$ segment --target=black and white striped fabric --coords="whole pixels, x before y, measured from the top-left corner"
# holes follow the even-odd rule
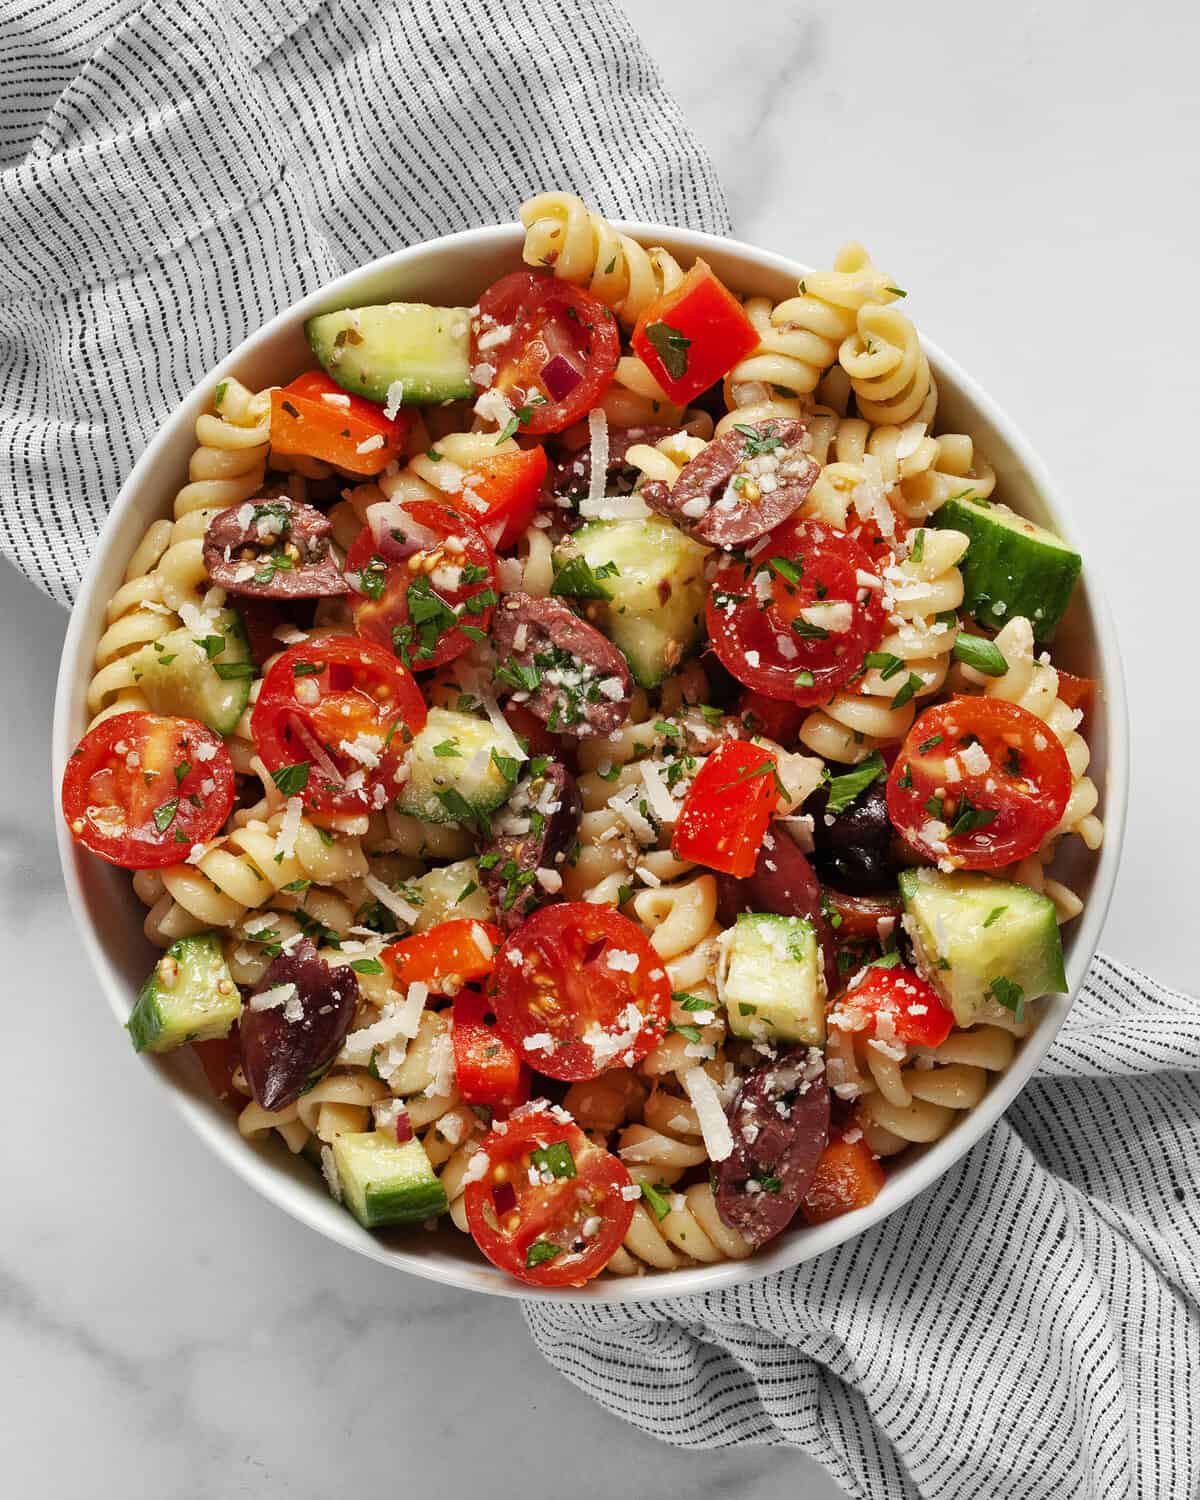
[[[530,1327],[547,1360],[610,1410],[677,1446],[791,1445],[822,1463],[849,1495],[876,1500],[1187,1500],[1200,1492],[1200,1217],[1196,1168],[1200,1158],[1200,1004],[1101,956],[1041,1071],[997,1127],[937,1184],[857,1240],[798,1268],[709,1296],[616,1307],[525,1304]]]
[[[393,249],[469,226],[514,219],[516,206],[534,191],[567,184],[606,210],[719,231],[727,228],[726,205],[710,164],[694,141],[622,12],[607,0],[48,0],[6,0],[0,20],[0,546],[43,590],[67,604],[87,564],[96,532],[135,458],[164,417],[207,370],[266,319],[330,278]]]
[[[725,231],[727,211],[713,173],[618,8],[608,0],[8,0],[0,19],[0,547],[51,596],[69,603],[103,517],[140,448],[185,392],[249,331],[324,280],[391,249],[474,224],[507,219],[531,191],[561,184],[614,213]],[[994,1132],[932,1190],[859,1240],[800,1269],[708,1298],[606,1310],[529,1305],[528,1323],[550,1362],[613,1411],[675,1445],[792,1444],[820,1460],[850,1494],[867,1497],[1184,1500],[1200,1485],[1195,1398],[1187,1381],[1200,1370],[1194,1167],[1200,1157],[1199,1006],[1101,959],[1044,1071]]]

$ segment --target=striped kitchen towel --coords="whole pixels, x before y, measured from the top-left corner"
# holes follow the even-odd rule
[[[0,14],[0,546],[46,593],[69,604],[120,484],[150,436],[187,391],[238,342],[277,312],[334,276],[397,248],[470,226],[514,219],[517,204],[537,190],[568,184],[609,212],[721,231],[729,227],[721,188],[623,13],[609,0],[104,0],[6,0]]]
[[[993,1131],[930,1189],[856,1240],[792,1270],[702,1297],[610,1306],[526,1303],[528,1324],[548,1361],[613,1412],[679,1446],[792,1445],[823,1464],[849,1495],[875,1500],[1186,1500],[1200,1493],[1200,1175],[1200,1003],[1099,956],[1043,1068]]]
[[[7,0],[0,20],[0,547],[51,596],[69,602],[119,484],[165,414],[230,348],[276,312],[334,275],[405,244],[500,218],[535,189],[567,184],[609,212],[724,232],[729,225],[720,186],[620,10],[609,0]],[[1200,1129],[1194,1062],[1200,1043],[1200,1006],[1101,959],[1043,1071],[993,1133],[929,1191],[856,1241],[801,1268],[709,1297],[611,1309],[530,1304],[528,1322],[549,1360],[615,1413],[678,1445],[790,1444],[818,1458],[851,1494],[868,1497],[1185,1500],[1200,1482],[1194,1379],[1200,1372],[1194,1191]]]

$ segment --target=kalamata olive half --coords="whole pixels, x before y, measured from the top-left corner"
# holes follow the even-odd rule
[[[287,953],[281,953],[271,964],[243,1008],[240,1024],[242,1066],[254,1099],[264,1110],[279,1110],[293,1102],[332,1061],[349,1030],[359,999],[358,981],[349,966],[332,968],[319,957],[311,942],[305,938]]]
[[[827,814],[827,788],[821,787],[809,798],[804,810],[813,816],[813,863],[822,879],[837,888],[856,894],[869,894],[895,884],[895,866],[891,856],[893,832],[886,805],[886,784],[881,778],[867,788],[846,809],[831,816]],[[838,768],[830,767],[832,775],[838,774]]]

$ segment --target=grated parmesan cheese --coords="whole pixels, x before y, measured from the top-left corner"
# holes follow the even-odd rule
[[[701,1067],[694,1067],[680,1074],[679,1078],[695,1109],[700,1124],[702,1136],[710,1160],[717,1162],[725,1160],[733,1151],[733,1139],[720,1096],[713,1081]]]

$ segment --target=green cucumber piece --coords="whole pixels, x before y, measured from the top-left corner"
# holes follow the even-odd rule
[[[424,728],[415,738],[405,759],[409,775],[397,799],[398,810],[435,823],[466,823],[479,816],[485,816],[508,800],[514,786],[500,771],[492,752],[499,756],[512,758],[512,741],[501,737],[488,719],[434,707],[430,709]]]
[[[460,919],[490,922],[495,920],[495,913],[488,893],[482,882],[480,869],[476,859],[469,858],[431,868],[427,873],[410,881],[406,888],[418,913],[412,932],[423,932],[447,920]]]
[[[248,641],[238,613],[230,608],[216,612],[209,640],[214,654],[210,657],[201,637],[184,626],[141,648],[132,661],[134,677],[154,713],[194,718],[225,737],[233,732],[248,703],[254,672]],[[224,644],[218,649],[213,640],[218,636]],[[223,676],[219,668],[232,675]]]
[[[165,1052],[191,1042],[225,1038],[241,1013],[241,996],[225,962],[219,937],[212,932],[178,939],[158,961],[142,986],[126,1027],[136,1051]]]
[[[470,375],[470,312],[468,308],[397,302],[381,305],[346,309],[313,317],[306,322],[305,331],[312,351],[328,375],[345,390],[380,403],[389,402],[391,388],[400,381],[404,405],[430,404],[471,397],[475,391]]]
[[[969,548],[960,565],[964,586],[964,608],[978,620],[998,630],[1015,615],[1030,619],[1036,640],[1050,642],[1065,611],[1081,568],[1081,556],[1057,536],[1002,505],[956,497],[946,502],[927,523],[932,526],[960,531],[969,538]]]
[[[332,1147],[345,1205],[364,1228],[417,1224],[445,1212],[448,1205],[445,1191],[437,1177],[421,1142],[417,1138],[401,1144],[385,1132],[343,1133],[334,1138]]]
[[[975,873],[945,873],[925,868],[905,870],[898,878],[905,914],[904,926],[914,944],[919,968],[936,988],[962,1027],[986,1021],[1011,1024],[1014,1018],[1013,1001],[1029,1002],[1047,993],[1062,993],[1067,989],[1062,947],[1054,905],[1048,898],[1021,885]],[[997,994],[1007,995],[1010,1006],[1000,1004]]]
[[[562,541],[555,551],[555,568],[560,571],[576,558],[584,557],[593,571],[615,563],[617,572],[603,576],[601,584],[609,599],[580,601],[582,613],[614,642],[626,657],[636,682],[647,689],[658,686],[703,638],[706,587],[703,568],[710,551],[662,517],[593,521]]]
[[[819,947],[812,924],[806,918],[754,913],[739,914],[728,946],[722,992],[731,1033],[755,1041],[781,1041],[820,1046],[825,1042],[824,981]]]

